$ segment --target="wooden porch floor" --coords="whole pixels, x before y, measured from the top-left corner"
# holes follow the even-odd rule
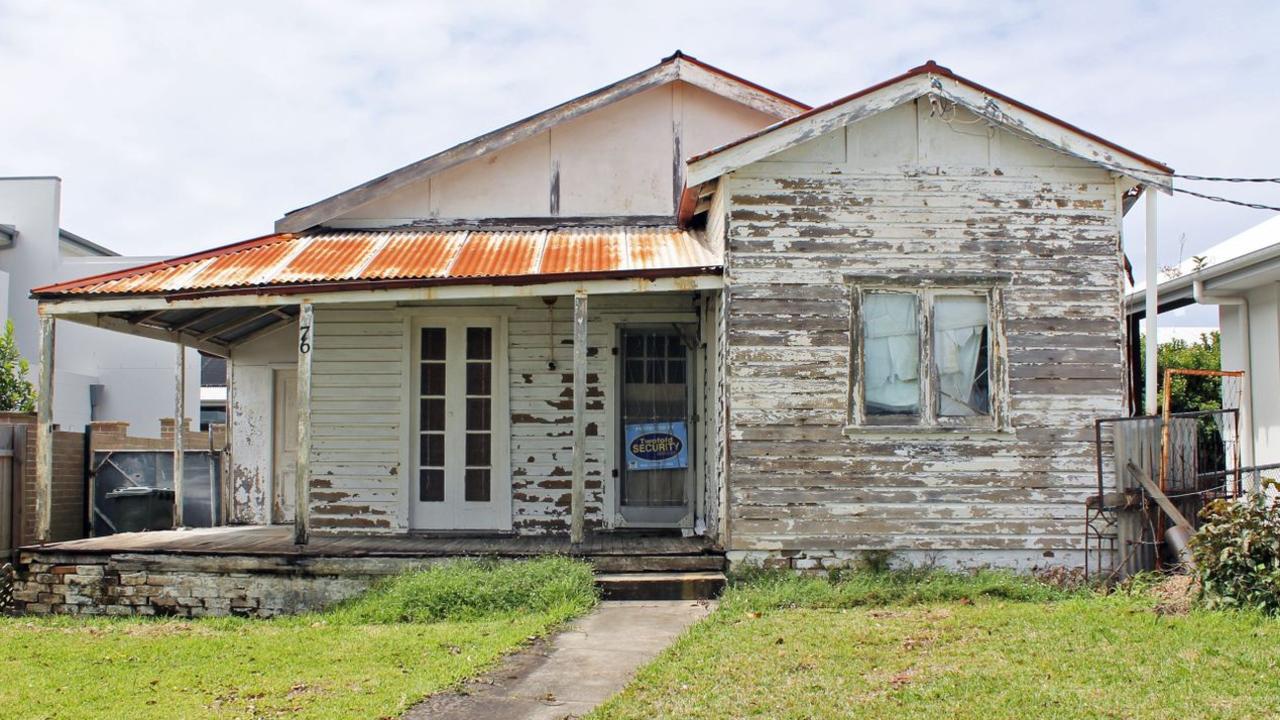
[[[52,543],[24,548],[28,551],[78,554],[152,553],[196,555],[260,555],[306,557],[422,557],[479,556],[516,557],[556,554],[584,557],[622,556],[691,556],[720,554],[706,538],[634,533],[611,533],[589,534],[581,545],[573,546],[566,537],[513,536],[335,535],[313,534],[310,544],[303,546],[293,544],[293,526],[275,525],[271,526],[243,526],[129,533]]]

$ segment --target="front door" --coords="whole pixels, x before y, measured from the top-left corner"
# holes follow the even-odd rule
[[[505,364],[499,320],[454,318],[445,320],[423,320],[415,326],[414,339],[413,407],[415,440],[413,444],[414,472],[410,489],[413,499],[413,527],[424,530],[506,530],[511,526],[510,479],[507,475],[507,433]]]
[[[296,488],[295,471],[296,467],[298,427],[297,414],[297,374],[295,369],[280,369],[273,372],[273,466],[273,489],[272,522],[277,523],[291,523],[294,519]]]
[[[693,470],[692,423],[690,381],[692,374],[692,353],[680,327],[668,326],[624,327],[621,331],[619,437],[621,441],[618,486],[618,513],[622,526],[665,527],[688,526],[692,518]]]

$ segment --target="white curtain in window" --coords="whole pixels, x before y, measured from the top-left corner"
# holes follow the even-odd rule
[[[918,412],[919,400],[919,334],[917,300],[915,294],[897,293],[869,293],[864,298],[863,306],[864,374],[864,392],[867,414],[914,414]]]
[[[934,303],[934,359],[937,369],[940,395],[939,414],[943,416],[966,416],[987,414],[989,410],[989,394],[986,362],[979,368],[979,360],[986,356],[983,350],[988,319],[987,298],[980,296],[937,296]]]

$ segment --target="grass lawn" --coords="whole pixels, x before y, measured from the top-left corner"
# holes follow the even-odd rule
[[[425,697],[487,668],[505,653],[590,608],[596,602],[589,567],[562,558],[496,565],[458,563],[399,578],[360,598],[325,613],[272,620],[213,619],[189,621],[137,619],[9,618],[0,621],[0,717],[45,718],[367,718],[394,717]]]
[[[973,580],[938,575],[927,579],[859,575],[834,583],[819,579],[764,577],[730,588],[716,614],[696,627],[637,677],[626,691],[596,711],[591,718],[926,718],[930,720],[1016,718],[1280,718],[1280,620],[1253,615],[1196,611],[1183,615],[1158,615],[1153,597],[1139,592],[1103,596],[1087,592],[1065,593],[1003,575],[985,574]]]

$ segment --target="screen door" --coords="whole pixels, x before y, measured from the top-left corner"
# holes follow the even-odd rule
[[[692,355],[680,331],[674,326],[660,327],[629,327],[621,329],[620,348],[620,456],[617,499],[621,523],[625,525],[661,527],[685,525],[690,520],[693,479],[692,468],[691,397],[690,386]]]

